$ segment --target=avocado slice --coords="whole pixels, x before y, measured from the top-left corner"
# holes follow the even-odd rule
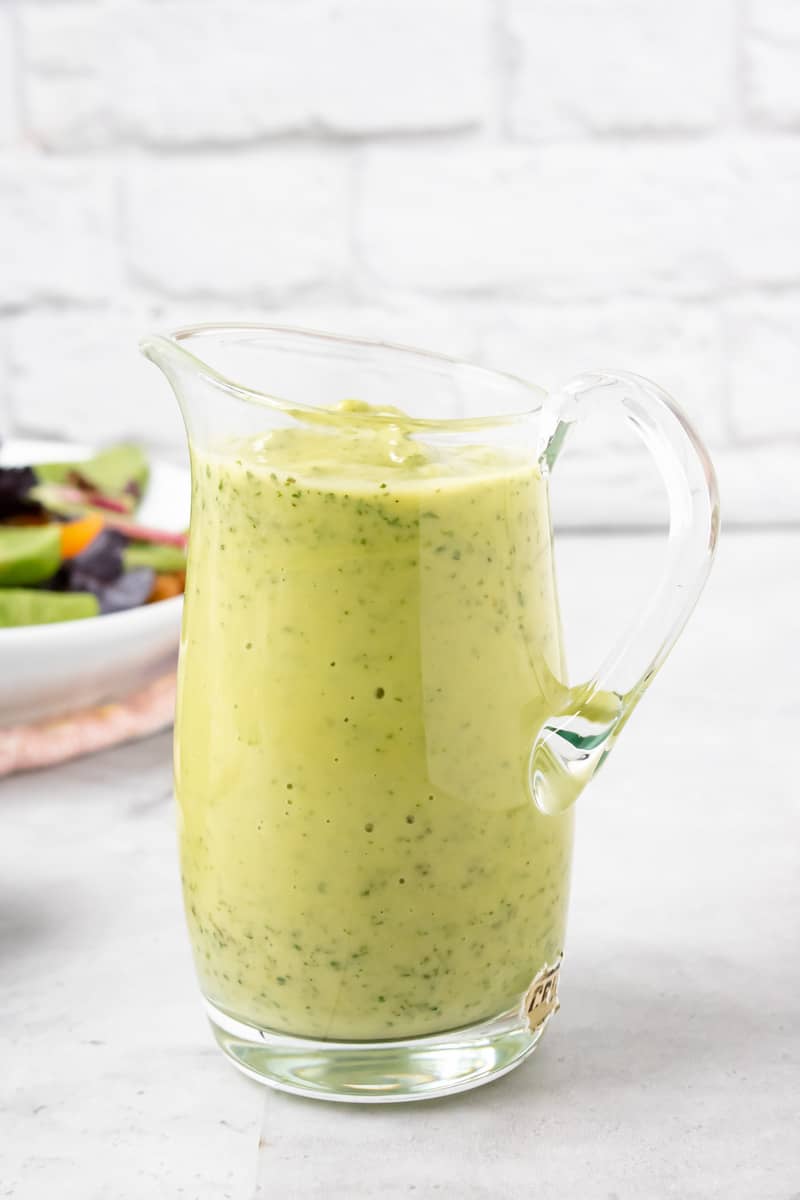
[[[38,526],[12,526],[0,527],[0,585],[6,586],[36,584],[50,578],[57,570],[61,561],[60,538],[60,527],[56,524]]]
[[[140,543],[127,546],[123,552],[124,567],[128,570],[138,567],[149,567],[160,573],[167,573],[185,570],[186,566],[186,551],[179,547],[149,543]]]
[[[44,624],[74,620],[97,616],[100,611],[99,601],[90,593],[60,593],[34,589],[4,588],[0,591],[0,627],[23,626]]]

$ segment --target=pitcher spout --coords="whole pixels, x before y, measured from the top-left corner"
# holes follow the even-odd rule
[[[139,348],[142,354],[161,369],[173,385],[181,369],[185,365],[186,353],[180,345],[171,338],[160,334],[148,334],[140,339]]]
[[[187,436],[191,444],[201,442],[218,427],[222,429],[235,426],[235,420],[230,416],[229,405],[222,403],[225,394],[237,390],[214,369],[183,345],[182,330],[174,334],[148,334],[139,340],[139,350],[160,369],[170,384],[179,406]]]

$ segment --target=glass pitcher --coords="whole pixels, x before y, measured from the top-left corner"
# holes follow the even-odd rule
[[[711,565],[719,525],[713,466],[689,423],[661,388],[634,375],[605,371],[581,375],[553,396],[521,380],[432,354],[361,340],[255,325],[199,326],[145,339],[141,348],[167,375],[178,397],[191,447],[192,507],[175,732],[175,773],[184,899],[197,972],[214,1034],[226,1054],[248,1075],[284,1090],[342,1101],[395,1101],[438,1096],[475,1086],[507,1072],[532,1052],[557,1008],[572,850],[574,801],[606,756],[694,607]],[[570,426],[602,403],[632,423],[654,457],[670,498],[670,534],[664,575],[640,620],[588,683],[567,685],[554,571],[547,481]]]

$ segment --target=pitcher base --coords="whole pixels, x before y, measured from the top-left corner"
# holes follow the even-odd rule
[[[506,1074],[532,1053],[541,1038],[546,1022],[531,1031],[516,1011],[452,1032],[396,1041],[342,1042],[307,1039],[262,1029],[235,1020],[206,1000],[206,1008],[215,1038],[224,1052],[243,1073],[261,1083],[283,1091],[312,1098],[354,1103],[390,1103],[438,1098],[474,1088]]]

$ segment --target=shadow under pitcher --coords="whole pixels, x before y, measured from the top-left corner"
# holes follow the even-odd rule
[[[177,395],[188,431],[192,469],[191,522],[175,734],[175,774],[184,898],[197,971],[214,1033],[225,1053],[246,1073],[278,1088],[327,1099],[376,1102],[435,1097],[475,1086],[508,1071],[532,1052],[558,1004],[573,837],[573,803],[603,760],[684,625],[709,574],[718,528],[716,485],[709,458],[682,413],[659,387],[635,375],[606,371],[583,374],[552,396],[518,379],[426,353],[347,338],[254,325],[192,327],[143,340],[142,351],[166,373]],[[547,480],[571,425],[599,406],[633,424],[655,459],[670,498],[670,532],[664,573],[644,613],[588,683],[567,686],[555,579]]]

